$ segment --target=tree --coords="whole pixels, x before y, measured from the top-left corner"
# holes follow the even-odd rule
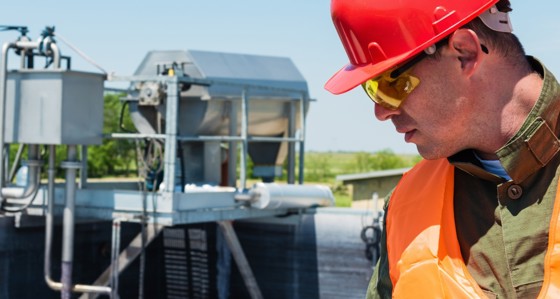
[[[406,162],[400,157],[395,154],[389,149],[385,149],[374,153],[370,159],[370,164],[373,170],[377,170],[394,169],[398,168],[402,168],[408,166]]]
[[[130,175],[131,169],[136,158],[136,146],[134,140],[121,140],[104,138],[101,145],[88,147],[88,176],[93,177]],[[124,108],[120,100],[121,95],[117,94],[107,94],[104,98],[104,117],[103,132],[106,133],[122,132],[121,123],[126,128],[134,128],[132,121],[127,113],[122,113]]]
[[[385,149],[372,154],[364,152],[356,153],[355,158],[355,166],[356,172],[366,172],[370,171],[392,169],[408,167],[413,165],[419,160],[415,158],[410,161],[405,160],[402,156],[396,155],[391,149]]]

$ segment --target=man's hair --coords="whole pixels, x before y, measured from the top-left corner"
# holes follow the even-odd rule
[[[525,57],[525,51],[519,40],[514,34],[507,32],[499,32],[492,29],[485,25],[481,19],[477,17],[460,28],[473,30],[478,36],[481,42],[490,52],[497,53],[503,57],[506,61],[512,65],[521,65],[528,67],[529,65]],[[508,12],[512,11],[509,0],[500,0],[496,5],[499,11],[504,12]],[[434,55],[430,55],[427,57],[434,59],[439,59],[442,47],[438,47]],[[445,37],[444,41],[448,39]]]
[[[507,59],[512,59],[511,62],[519,61],[521,59],[525,60],[525,50],[517,37],[512,33],[494,31],[485,25],[480,18],[476,18],[461,28],[471,29],[477,34],[482,44],[489,48],[490,51],[494,51],[498,53],[503,57]]]
[[[512,33],[495,31],[486,26],[480,18],[476,18],[461,28],[471,29],[477,34],[482,43],[492,51],[496,52],[513,64],[517,64],[521,61],[525,61],[525,50],[517,37]],[[512,11],[511,5],[509,0],[501,0],[496,4],[496,8],[501,12],[508,12]]]
[[[500,12],[508,12],[512,11],[511,5],[509,0],[500,0],[499,2],[495,4],[497,8]]]

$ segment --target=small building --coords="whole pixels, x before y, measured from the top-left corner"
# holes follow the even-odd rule
[[[352,185],[352,200],[354,201],[358,200],[371,199],[374,192],[377,192],[379,198],[385,197],[397,184],[405,172],[411,168],[401,168],[399,169],[395,169],[376,171],[364,173],[339,175],[336,178],[337,181],[341,181],[344,185]]]

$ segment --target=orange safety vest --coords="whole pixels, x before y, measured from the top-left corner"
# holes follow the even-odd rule
[[[445,159],[428,161],[424,160],[411,170],[405,174],[393,193],[388,207],[386,228],[387,232],[387,246],[390,276],[393,286],[393,298],[486,298],[484,293],[469,273],[461,255],[460,246],[457,239],[454,217],[453,201],[454,183],[454,167]],[[545,258],[544,282],[538,298],[560,298],[560,183],[550,224],[548,246]]]

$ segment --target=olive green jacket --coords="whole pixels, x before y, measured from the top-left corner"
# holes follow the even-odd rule
[[[557,138],[560,132],[560,85],[551,73],[532,57],[528,57],[534,68],[544,79],[541,95],[519,131],[500,149],[496,152],[505,170],[512,179],[507,181],[484,170],[472,151],[467,150],[448,158],[455,167],[454,204],[458,240],[460,244],[463,258],[471,275],[490,298],[536,298],[542,286],[544,269],[544,258],[548,240],[549,223],[551,216],[559,178],[560,155],[557,154],[560,149],[560,142]],[[381,256],[369,285],[367,298],[390,298],[392,290],[386,248],[386,236],[384,233],[381,239]],[[419,202],[419,211],[425,207]],[[384,207],[387,212],[388,199]],[[386,213],[386,217],[392,217]]]

